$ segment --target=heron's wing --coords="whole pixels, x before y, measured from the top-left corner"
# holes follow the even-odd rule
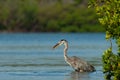
[[[81,67],[87,63],[85,60],[78,58],[80,57],[73,56],[69,58],[70,60],[71,66],[76,69],[79,67]]]
[[[75,56],[72,56],[71,59],[77,63],[83,64],[87,64],[88,62],[83,59],[80,58]]]
[[[84,59],[80,59],[79,57],[74,56],[70,58],[73,64],[72,65],[75,69],[79,69],[87,71],[88,70],[94,69],[94,67],[86,61]]]

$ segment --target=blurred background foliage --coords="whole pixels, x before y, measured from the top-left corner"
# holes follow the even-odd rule
[[[104,30],[104,28],[100,26],[98,21],[97,20],[98,17],[97,16],[94,10],[95,9],[89,8],[88,10],[88,1],[90,0],[0,0],[0,31],[3,32],[3,31],[8,32],[103,32]]]

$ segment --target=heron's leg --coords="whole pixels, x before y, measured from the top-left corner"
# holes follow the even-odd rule
[[[77,72],[80,72],[80,68],[78,68],[74,70]]]
[[[77,72],[79,72],[79,70],[77,69],[74,70]]]

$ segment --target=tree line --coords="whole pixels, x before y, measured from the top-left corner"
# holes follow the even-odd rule
[[[97,28],[100,26],[98,21],[97,20],[98,16],[95,13],[94,9],[90,8],[88,10],[87,4],[88,0],[70,0],[70,2],[68,2],[65,0],[0,0],[0,31],[15,32],[102,32],[105,30],[101,27],[102,28]]]

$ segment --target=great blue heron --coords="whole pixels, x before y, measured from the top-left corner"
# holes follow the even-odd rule
[[[53,46],[53,50],[54,49],[59,46],[63,44],[64,44],[65,48],[64,46],[64,57],[66,62],[76,70],[74,71],[81,72],[91,72],[95,71],[95,70],[94,66],[93,66],[86,61],[79,58],[75,56],[69,57],[67,56],[68,44],[67,40],[63,39],[62,40],[57,43],[57,44]]]

